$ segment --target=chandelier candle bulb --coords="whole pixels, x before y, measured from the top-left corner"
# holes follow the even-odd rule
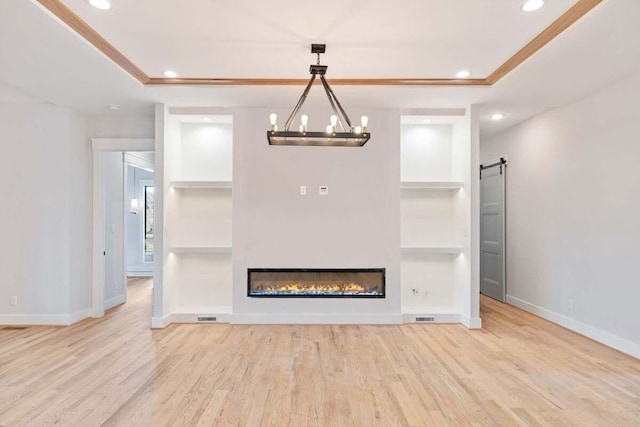
[[[326,133],[330,134],[333,133],[333,127],[331,125],[327,125],[326,128]]]
[[[277,131],[277,127],[276,123],[277,119],[277,115],[275,113],[271,113],[269,117],[270,117],[271,129],[273,131]]]
[[[360,126],[356,126],[355,129],[355,133],[357,134],[361,134],[362,132],[362,127]]]
[[[332,115],[330,118],[330,121],[332,128],[333,126],[334,132],[337,125],[337,117],[336,115]]]
[[[368,117],[366,116],[362,116],[361,119],[362,131],[365,133],[368,125]]]

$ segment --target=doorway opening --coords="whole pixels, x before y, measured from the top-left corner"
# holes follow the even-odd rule
[[[136,163],[129,162],[135,154],[125,152],[126,176],[126,193],[125,204],[128,208],[125,224],[126,242],[126,266],[128,278],[145,277],[153,277],[154,249],[154,216],[155,212],[154,195],[154,171],[146,167],[141,167]]]
[[[152,280],[154,269],[153,233],[154,227],[154,152],[124,152],[114,151],[103,154],[104,202],[103,206],[105,223],[104,260],[105,265],[103,293],[104,311],[127,302],[128,288],[134,279],[146,278]]]
[[[141,280],[152,283],[157,257],[154,242],[154,232],[156,225],[156,199],[154,181],[154,139],[94,139],[92,143],[94,151],[94,219],[93,317],[102,317],[105,311],[127,302],[129,286]]]

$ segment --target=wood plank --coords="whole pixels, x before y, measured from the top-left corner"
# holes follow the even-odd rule
[[[484,330],[469,330],[459,325],[241,325],[220,324],[200,325],[174,325],[162,330],[150,330],[152,288],[150,279],[133,279],[129,285],[128,303],[108,311],[103,319],[90,319],[68,327],[29,327],[19,330],[0,328],[0,425],[260,425],[271,426],[294,425],[601,425],[640,426],[640,361],[511,306],[481,297]]]
[[[308,84],[309,79],[287,78],[160,78],[153,77],[146,83],[147,85],[194,86],[303,86]],[[327,78],[327,81],[333,86],[490,86],[485,79],[460,79],[438,78]],[[317,80],[315,84],[321,84]]]

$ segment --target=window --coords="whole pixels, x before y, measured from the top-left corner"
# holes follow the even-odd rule
[[[150,185],[144,185],[144,245],[143,256],[144,262],[153,262],[153,255],[154,223],[154,187]]]

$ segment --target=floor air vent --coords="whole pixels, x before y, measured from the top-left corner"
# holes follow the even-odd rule
[[[208,316],[199,316],[198,318],[198,322],[216,322],[217,320],[217,318],[216,317]]]
[[[434,322],[435,320],[435,318],[433,317],[416,317],[415,320],[417,322]]]

